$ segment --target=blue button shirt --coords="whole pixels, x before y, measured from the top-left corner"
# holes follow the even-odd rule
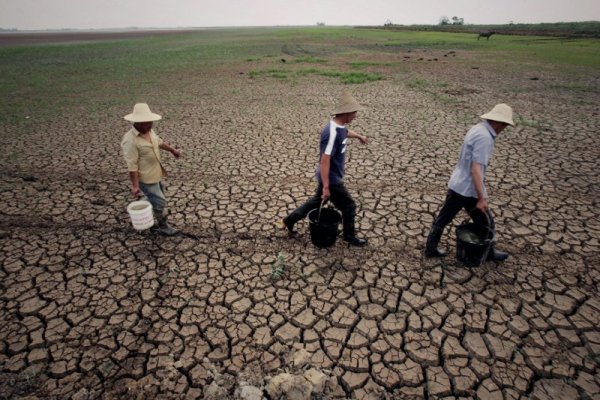
[[[474,162],[482,165],[483,189],[485,198],[487,198],[487,191],[485,187],[485,174],[494,149],[496,133],[492,127],[486,120],[472,127],[466,135],[461,150],[459,160],[453,172],[449,181],[448,188],[463,196],[477,198],[477,194],[471,173],[471,164]]]
[[[330,185],[333,185],[341,183],[344,176],[345,170],[344,166],[348,132],[347,128],[344,126],[336,124],[334,121],[330,121],[321,133],[320,142],[320,155],[316,173],[317,180],[322,183],[320,171],[320,162],[323,154],[331,156],[330,162],[329,181]]]

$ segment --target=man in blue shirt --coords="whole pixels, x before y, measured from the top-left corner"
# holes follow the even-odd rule
[[[446,199],[437,217],[434,221],[426,243],[425,256],[430,257],[443,257],[447,253],[437,248],[444,229],[453,219],[460,210],[464,208],[476,224],[484,225],[495,232],[495,224],[491,213],[488,208],[487,193],[485,186],[485,174],[490,160],[492,156],[497,135],[509,125],[514,126],[511,108],[505,104],[498,104],[488,113],[481,116],[484,121],[472,127],[466,135],[461,150],[459,160],[450,178]],[[498,251],[492,246],[488,255],[488,260],[502,261],[509,257],[507,253]]]
[[[293,229],[295,223],[307,216],[310,211],[320,206],[322,201],[329,199],[341,211],[343,220],[343,238],[349,245],[362,246],[368,244],[366,239],[356,237],[355,230],[355,219],[356,205],[343,183],[345,155],[348,138],[357,138],[363,145],[368,142],[366,137],[347,129],[345,125],[355,119],[358,111],[364,109],[357,102],[350,93],[346,92],[342,95],[333,112],[333,117],[321,133],[320,142],[320,158],[316,173],[318,185],[315,195],[281,221],[283,225],[292,236],[298,233]]]

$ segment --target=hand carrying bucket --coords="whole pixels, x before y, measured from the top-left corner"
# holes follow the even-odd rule
[[[489,228],[489,217],[488,219],[488,226],[484,226],[479,224],[464,222],[456,227],[456,242],[457,259],[469,267],[478,267],[485,262],[493,242],[494,238],[494,231]]]
[[[322,248],[330,247],[335,244],[338,234],[338,227],[342,220],[341,214],[332,208],[323,208],[324,200],[320,207],[312,210],[308,214],[309,226],[311,241],[315,246]]]
[[[154,221],[151,203],[147,201],[143,200],[139,200],[133,202],[128,205],[127,210],[131,219],[132,224],[134,229],[139,230],[144,230],[149,228],[154,225]]]

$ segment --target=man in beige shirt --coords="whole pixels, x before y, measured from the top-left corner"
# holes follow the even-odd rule
[[[152,129],[153,122],[162,119],[160,115],[152,113],[146,103],[137,103],[134,107],[133,113],[126,115],[124,119],[133,123],[133,128],[124,135],[121,145],[127,166],[132,187],[132,195],[136,198],[144,194],[152,205],[154,214],[158,223],[157,232],[166,235],[173,235],[179,232],[168,224],[167,219],[165,190],[161,179],[166,173],[161,163],[160,154],[160,149],[169,151],[177,158],[181,157],[181,152],[163,141]]]

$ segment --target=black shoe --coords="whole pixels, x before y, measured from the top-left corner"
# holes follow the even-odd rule
[[[283,218],[285,219],[280,220],[280,226],[285,229],[287,229],[288,233],[289,236],[293,237],[298,235],[298,231],[297,231],[293,229],[294,224],[290,224],[287,219],[288,218]]]
[[[447,254],[447,252],[443,250],[441,250],[436,247],[430,249],[428,248],[426,248],[424,253],[426,257],[445,257]]]
[[[487,258],[488,261],[502,261],[506,260],[509,256],[509,254],[505,252],[499,251],[492,248],[489,252]]]
[[[444,228],[436,226],[437,225],[432,225],[431,231],[428,235],[424,255],[427,257],[444,257],[447,255],[446,251],[442,250],[437,247],[442,235]]]
[[[344,241],[348,242],[348,246],[353,246],[362,247],[366,245],[367,245],[367,239],[360,238],[353,236],[351,237],[344,237]]]

